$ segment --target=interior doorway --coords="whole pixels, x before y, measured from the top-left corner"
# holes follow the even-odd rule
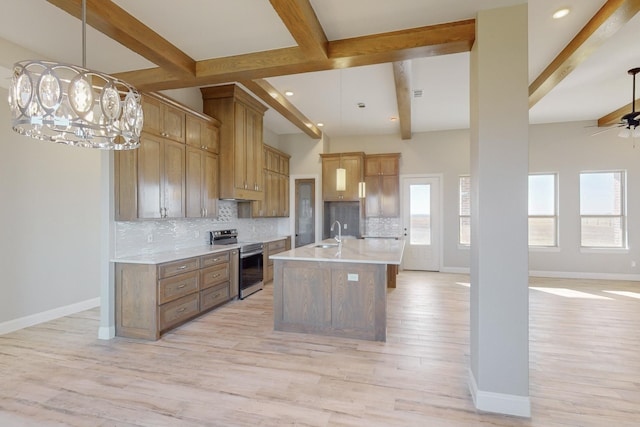
[[[315,213],[316,209],[315,202],[315,179],[295,179],[295,247],[307,245],[315,242],[316,232],[316,222]]]
[[[409,270],[440,271],[440,238],[441,234],[440,227],[440,177],[425,176],[423,177],[402,177],[402,200],[403,236],[405,240],[405,246],[403,260],[403,268]]]

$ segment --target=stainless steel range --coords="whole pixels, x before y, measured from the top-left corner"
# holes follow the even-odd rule
[[[237,229],[229,229],[227,230],[218,230],[210,232],[210,244],[215,245],[229,245],[233,244],[238,245],[240,254],[238,277],[239,277],[239,298],[243,299],[256,292],[263,289],[263,243],[259,242],[248,242],[238,241],[238,234]]]

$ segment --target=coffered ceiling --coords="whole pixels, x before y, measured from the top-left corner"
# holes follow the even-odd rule
[[[87,67],[119,75],[143,90],[190,88],[239,81],[272,105],[265,117],[265,127],[278,134],[304,132],[317,137],[320,131],[314,124],[324,122],[322,130],[331,136],[401,133],[401,126],[411,122],[407,133],[469,127],[469,49],[473,42],[474,20],[478,10],[521,4],[523,0],[232,0],[88,0]],[[631,102],[631,79],[626,70],[640,66],[637,36],[640,32],[640,0],[533,0],[529,2],[529,36],[530,122],[539,123],[598,119]],[[0,37],[46,58],[79,64],[81,60],[81,25],[78,19],[81,0],[23,0],[4,3],[0,21]],[[569,7],[572,13],[557,21],[550,16],[561,7]],[[292,97],[274,98],[273,92],[293,91]]]

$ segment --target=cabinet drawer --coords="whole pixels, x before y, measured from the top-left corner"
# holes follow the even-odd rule
[[[230,271],[228,262],[223,264],[215,265],[215,266],[200,270],[200,290],[205,289],[220,283],[229,281],[230,277]]]
[[[280,240],[272,242],[268,243],[268,248],[270,255],[278,253],[284,251],[286,243],[286,241],[284,240]]]
[[[229,300],[229,281],[222,284],[208,289],[200,291],[200,311],[203,311],[225,302]]]
[[[200,268],[205,268],[214,265],[229,262],[229,251],[225,251],[227,252],[222,252],[214,254],[204,256],[200,257]]]
[[[199,262],[198,258],[191,258],[189,259],[182,260],[161,264],[158,267],[158,277],[161,279],[185,272],[197,270],[199,267]]]
[[[163,305],[159,307],[159,320],[160,330],[163,331],[198,314],[199,310],[199,293],[195,293]]]
[[[158,299],[160,305],[168,302],[198,291],[198,272],[194,271],[165,279],[159,280],[158,291]]]

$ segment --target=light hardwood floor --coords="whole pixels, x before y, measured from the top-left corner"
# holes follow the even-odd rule
[[[155,343],[118,338],[110,341],[97,340],[98,309],[92,310],[0,336],[0,426],[192,426],[536,426],[640,426],[640,299],[604,291],[640,292],[640,283],[546,279],[532,279],[530,294],[530,384],[532,419],[478,413],[473,406],[467,386],[469,350],[469,276],[437,273],[401,272],[396,288],[388,291],[388,339],[386,343],[296,334],[272,331],[272,285],[245,300],[234,302],[171,332]],[[581,298],[557,295],[536,288],[561,292],[564,288],[581,291]]]

